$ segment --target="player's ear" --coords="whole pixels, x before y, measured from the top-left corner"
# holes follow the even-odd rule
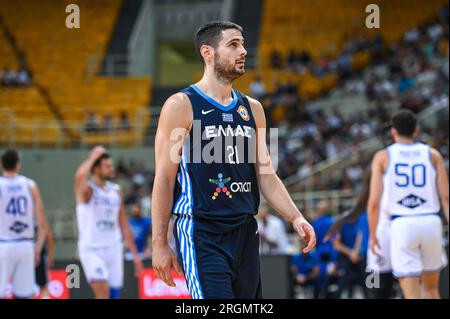
[[[212,47],[208,45],[202,45],[200,48],[200,52],[203,57],[205,60],[205,62],[210,61],[212,60],[214,55],[214,51],[213,47]]]
[[[415,139],[419,134],[419,132],[420,132],[418,127],[417,126],[413,134],[413,138]]]
[[[392,126],[390,130],[391,131],[391,135],[394,139],[397,135],[397,130],[393,127]]]

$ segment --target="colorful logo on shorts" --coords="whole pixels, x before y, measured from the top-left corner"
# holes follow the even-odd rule
[[[228,188],[225,185],[232,179],[230,178],[223,178],[223,174],[221,173],[220,173],[216,176],[218,176],[218,179],[209,179],[209,182],[216,185],[217,187],[212,197],[213,200],[216,200],[221,192],[222,193],[223,193],[231,199],[232,197],[232,195]]]
[[[241,116],[244,121],[249,121],[250,119],[249,113],[248,112],[246,108],[242,105],[240,106],[239,107],[237,111],[240,116]]]

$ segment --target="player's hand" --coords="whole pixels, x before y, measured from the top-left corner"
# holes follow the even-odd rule
[[[40,249],[36,248],[35,249],[34,253],[35,261],[35,266],[38,266],[40,264],[41,258],[41,253]]]
[[[53,268],[54,266],[54,256],[50,255],[48,255],[47,258],[47,263],[49,267],[49,268]]]
[[[141,256],[136,256],[133,258],[133,262],[135,271],[135,276],[138,277],[141,272],[142,272],[144,268],[142,260],[140,257]]]
[[[376,250],[377,248],[379,252],[381,249],[381,247],[378,241],[377,237],[371,237],[370,240],[370,249],[374,255],[378,256],[376,257],[381,257],[381,256]]]
[[[325,238],[324,236],[323,242],[326,242],[331,240],[333,236],[336,232],[340,231],[341,228],[343,223],[342,219],[338,219],[333,223],[327,232]]]
[[[307,253],[309,252],[315,247],[316,243],[316,235],[314,230],[312,226],[308,223],[304,217],[299,217],[294,220],[293,225],[294,230],[295,230],[302,239],[307,243],[307,247],[303,248],[303,253]]]
[[[341,237],[342,236],[338,233],[333,239],[332,241],[333,247],[335,250],[340,251],[342,246]]]
[[[349,257],[352,263],[355,264],[359,261],[359,255],[358,251],[353,251],[351,252]]]
[[[89,157],[95,160],[99,158],[99,157],[105,153],[106,153],[106,149],[102,146],[95,146],[91,151]]]
[[[171,271],[173,267],[177,272],[180,276],[182,274],[182,270],[178,263],[177,259],[171,248],[166,244],[161,245],[154,245],[153,247],[152,266],[154,270],[157,277],[164,281],[167,285],[171,287],[175,287],[176,285],[173,280]]]

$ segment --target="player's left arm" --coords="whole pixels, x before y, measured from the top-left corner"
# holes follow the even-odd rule
[[[275,209],[280,215],[293,224],[295,230],[305,241],[308,245],[303,250],[304,254],[310,251],[316,246],[316,236],[313,228],[296,206],[289,194],[286,188],[274,170],[266,142],[266,121],[264,111],[260,102],[248,97],[255,120],[257,129],[256,135],[257,137],[256,149],[257,153],[256,160],[256,172],[259,184],[259,188],[269,205]]]
[[[35,261],[37,265],[39,265],[41,252],[45,243],[48,234],[49,226],[45,214],[43,202],[40,193],[39,189],[37,185],[34,181],[30,181],[30,189],[34,204],[34,212],[37,228],[37,232],[38,234],[35,246]]]
[[[449,223],[449,182],[447,173],[443,159],[440,153],[436,150],[432,148],[431,153],[433,164],[435,166],[437,174],[437,186],[442,208],[444,212],[446,219],[447,223]]]
[[[368,219],[370,235],[370,248],[374,254],[379,255],[375,250],[376,246],[379,250],[380,248],[376,235],[376,231],[378,223],[380,210],[380,203],[383,190],[383,180],[384,166],[387,161],[388,154],[386,150],[382,150],[377,152],[372,162],[371,171],[370,188],[370,192],[368,204]]]
[[[50,268],[53,268],[54,264],[55,254],[55,243],[54,239],[53,234],[50,228],[48,229],[47,242],[47,250],[48,248],[47,257],[47,262]]]
[[[133,256],[133,261],[135,269],[135,274],[138,275],[143,269],[143,264],[137,250],[133,234],[126,214],[124,203],[124,195],[122,191],[120,191],[121,199],[122,197],[121,204],[119,215],[119,222],[122,234],[125,241]]]

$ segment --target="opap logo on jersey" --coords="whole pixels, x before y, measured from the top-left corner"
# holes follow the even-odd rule
[[[251,192],[251,182],[234,182],[230,184],[230,188],[226,188],[226,184],[231,181],[231,178],[224,178],[222,173],[218,173],[218,179],[209,179],[209,182],[213,184],[217,185],[217,187],[212,197],[213,201],[217,199],[220,193],[224,193],[227,197],[231,199],[233,197],[232,193],[242,192],[245,193]]]

